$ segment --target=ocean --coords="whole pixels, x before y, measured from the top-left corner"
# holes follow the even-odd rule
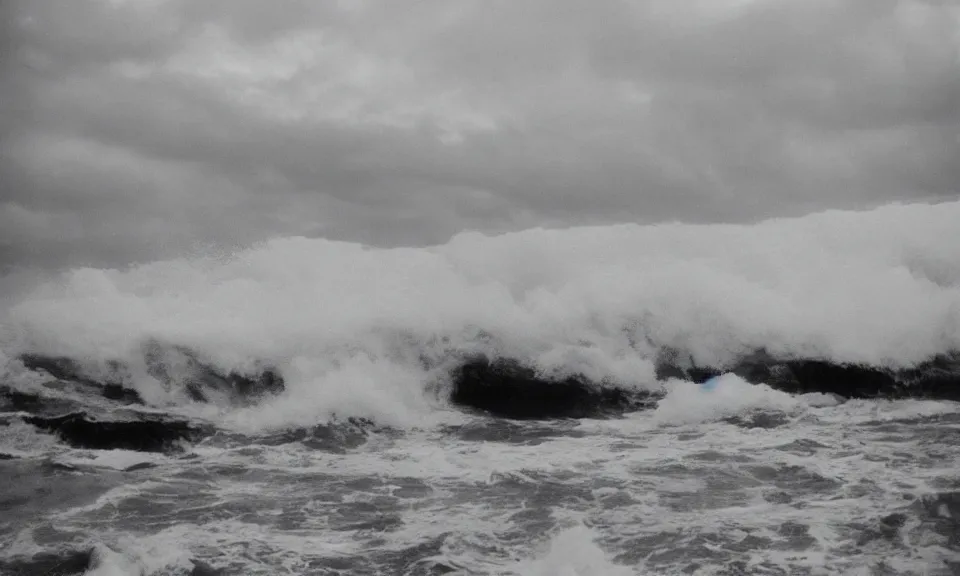
[[[438,246],[386,249],[321,239],[279,238],[240,250],[109,269],[74,268],[0,301],[0,574],[21,575],[624,575],[960,575],[960,202],[931,205],[890,205],[867,211],[835,211],[745,225],[622,225],[530,230],[493,236],[465,232]]]

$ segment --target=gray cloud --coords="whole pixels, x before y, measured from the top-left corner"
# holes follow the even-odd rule
[[[731,0],[727,2],[648,0],[590,2],[438,0],[410,3],[364,0],[338,2],[234,0],[22,0],[8,5],[12,48],[2,71],[13,95],[4,101],[3,194],[0,198],[0,259],[9,264],[119,264],[217,247],[235,247],[276,235],[303,234],[391,245],[440,242],[461,229],[500,231],[530,227],[630,221],[741,221],[826,208],[874,205],[888,201],[956,197],[960,190],[960,11],[955,3],[914,0]]]

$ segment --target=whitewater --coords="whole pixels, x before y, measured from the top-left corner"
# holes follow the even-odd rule
[[[0,574],[291,574],[627,575],[632,574],[960,574],[960,387],[960,360],[960,201],[828,212],[745,225],[635,224],[523,231],[493,236],[463,232],[441,246],[387,249],[322,239],[280,238],[229,253],[205,254],[114,269],[75,268],[0,301],[0,469]],[[855,368],[864,383],[853,396],[801,365]],[[575,390],[598,407],[571,417],[545,387]],[[935,394],[901,383],[900,375],[919,366],[937,369]],[[760,351],[772,369],[756,379],[737,367]],[[767,375],[789,369],[796,375],[789,387]],[[464,374],[480,374],[472,397],[455,393],[472,382]],[[490,407],[522,402],[526,417]],[[885,392],[896,379],[897,395],[864,393],[867,384]],[[623,395],[600,400],[600,389],[614,389]],[[718,377],[703,387],[700,368]],[[530,387],[514,398],[508,387]]]

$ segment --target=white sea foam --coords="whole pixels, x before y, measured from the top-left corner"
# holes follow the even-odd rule
[[[614,564],[595,542],[597,535],[588,528],[581,525],[562,531],[551,540],[549,547],[542,556],[520,562],[514,572],[519,575],[528,576],[632,576],[638,573],[630,568]]]
[[[162,455],[119,449],[107,450],[72,451],[61,456],[55,460],[56,463],[63,464],[75,468],[94,468],[116,470],[127,470],[134,466],[152,464],[163,461],[165,457]]]
[[[772,410],[789,412],[806,405],[802,400],[789,394],[774,390],[765,385],[754,385],[733,374],[726,374],[719,377],[714,387],[709,388],[686,381],[672,380],[665,384],[668,390],[667,395],[659,402],[654,414],[655,421],[662,423],[692,423],[712,420],[735,415],[748,410]]]
[[[35,427],[12,418],[9,423],[1,428],[3,432],[0,436],[0,453],[18,457],[27,457],[50,453],[58,453],[63,447],[54,436],[38,431]]]
[[[174,545],[159,538],[146,538],[136,539],[128,537],[119,539],[117,545],[121,552],[100,543],[93,548],[90,565],[84,576],[149,576],[174,573],[187,573],[191,565],[188,557],[182,547]]]
[[[398,425],[416,425],[435,405],[423,393],[442,372],[423,369],[421,359],[443,360],[453,350],[509,354],[548,370],[575,371],[643,387],[654,383],[653,354],[662,345],[689,351],[695,361],[712,365],[753,349],[882,364],[909,364],[960,345],[960,202],[931,205],[893,205],[866,212],[832,212],[750,225],[625,225],[554,230],[532,230],[493,237],[464,232],[441,247],[374,249],[355,244],[303,238],[278,239],[232,255],[156,262],[122,270],[76,269],[23,295],[4,312],[4,349],[66,355],[95,363],[118,358],[131,364],[133,384],[152,402],[171,399],[139,364],[142,344],[149,339],[189,347],[224,369],[249,370],[259,361],[277,365],[289,383],[287,395],[259,413],[245,412],[246,421],[272,427],[288,418],[312,422],[332,414],[389,417]]]

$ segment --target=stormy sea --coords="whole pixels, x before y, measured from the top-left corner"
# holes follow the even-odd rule
[[[463,233],[438,246],[384,249],[320,239],[283,238],[229,253],[205,254],[114,269],[76,268],[3,299],[0,328],[0,574],[11,575],[629,575],[960,575],[960,202],[931,205],[891,205],[860,212],[835,211],[745,225],[614,225],[490,235]]]

